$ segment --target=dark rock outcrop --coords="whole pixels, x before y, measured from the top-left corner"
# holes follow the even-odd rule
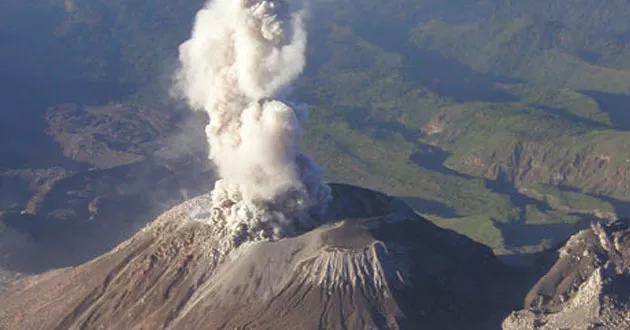
[[[593,224],[591,228],[580,232],[571,237],[560,251],[558,260],[530,291],[525,300],[525,309],[512,314],[503,322],[504,330],[549,329],[630,329],[630,227],[626,221],[619,221],[609,225]]]

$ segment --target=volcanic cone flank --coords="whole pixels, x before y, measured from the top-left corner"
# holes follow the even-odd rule
[[[190,212],[202,196],[174,208],[109,253],[79,267],[52,272],[22,282],[0,300],[0,329],[210,329],[259,328],[270,329],[369,328],[460,329],[478,324],[488,317],[490,301],[486,292],[503,269],[489,249],[453,232],[439,228],[417,215],[401,201],[383,194],[351,186],[331,184],[333,198],[326,216],[327,223],[304,234],[275,241],[250,242],[235,246],[213,226],[189,220]]]

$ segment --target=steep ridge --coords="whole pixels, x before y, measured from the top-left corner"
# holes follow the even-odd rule
[[[593,224],[590,228],[573,235],[561,250],[559,258],[549,271],[530,291],[525,300],[525,309],[511,314],[503,323],[503,330],[550,329],[630,329],[630,228],[627,222],[619,221],[610,225]]]
[[[590,123],[574,123],[559,115],[551,114],[541,109],[520,105],[513,105],[512,112],[508,112],[499,107],[490,107],[480,104],[473,107],[452,107],[434,117],[424,128],[430,143],[440,146],[454,155],[447,160],[447,165],[465,174],[493,179],[502,177],[518,186],[540,183],[572,187],[586,193],[608,196],[621,200],[627,200],[630,193],[630,187],[626,179],[630,174],[627,165],[630,159],[624,146],[628,133],[607,128],[597,127]]]
[[[55,271],[25,280],[7,292],[0,300],[0,329],[60,329],[105,328],[111,329],[266,328],[316,329],[320,328],[447,329],[473,328],[485,322],[496,307],[491,292],[505,273],[503,267],[488,248],[452,231],[442,229],[417,215],[401,201],[383,194],[351,186],[332,184],[334,199],[327,214],[328,223],[302,235],[276,241],[251,242],[226,250],[225,239],[216,228],[189,220],[189,214],[198,204],[207,202],[207,195],[192,199],[168,211],[133,237],[107,254],[79,267]]]

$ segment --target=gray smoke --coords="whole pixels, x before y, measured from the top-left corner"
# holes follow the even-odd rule
[[[176,76],[175,90],[194,110],[207,112],[209,119],[206,134],[209,147],[209,158],[216,166],[220,178],[211,194],[211,201],[206,209],[202,209],[194,216],[199,220],[222,229],[235,241],[266,239],[278,239],[313,227],[324,212],[330,197],[330,189],[322,182],[322,171],[312,159],[299,151],[301,128],[306,115],[305,107],[297,107],[283,100],[293,80],[297,78],[304,68],[307,37],[304,26],[305,10],[301,3],[278,0],[216,0],[208,2],[197,14],[191,38],[179,46],[181,67]]]

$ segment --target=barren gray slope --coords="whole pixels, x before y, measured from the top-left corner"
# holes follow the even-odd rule
[[[530,291],[525,301],[526,309],[513,313],[504,322],[502,327],[506,330],[563,329],[594,329],[609,330],[630,329],[630,229],[626,222],[620,221],[609,226],[595,224],[589,229],[580,232],[571,237],[560,251],[560,257],[550,270]]]
[[[404,203],[382,194],[351,186],[332,185],[335,200],[329,212],[329,223],[303,235],[275,242],[250,243],[223,254],[221,240],[211,227],[188,220],[188,212],[199,199],[189,201],[171,210],[111,252],[82,266],[45,274],[22,283],[0,299],[0,329],[234,329],[281,329],[358,328],[469,329],[484,321],[493,310],[489,290],[503,269],[489,249],[451,231],[441,229],[414,214]]]

